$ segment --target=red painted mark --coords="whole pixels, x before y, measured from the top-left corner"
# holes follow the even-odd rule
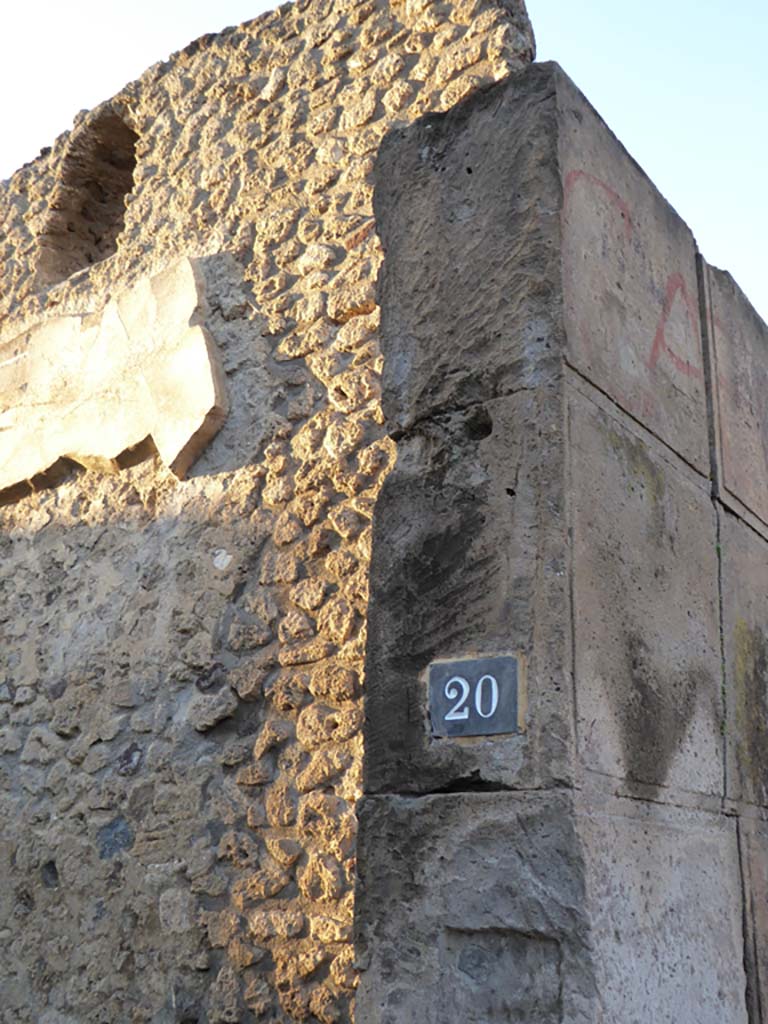
[[[728,335],[728,331],[725,324],[719,316],[716,313],[713,317],[713,323],[714,327],[718,329],[718,331],[724,334],[724,335]]]
[[[596,187],[602,191],[612,205],[619,210],[624,221],[624,231],[628,240],[631,236],[633,231],[632,217],[629,206],[622,196],[600,178],[584,170],[579,169],[568,172],[564,185],[564,198],[567,199],[576,184],[580,181],[584,181]]]
[[[718,315],[714,314],[712,320],[714,328],[712,342],[713,342],[712,357],[715,363],[717,362],[716,353],[714,347],[717,343],[718,336],[722,335],[726,342],[729,350],[731,349],[732,341],[730,333],[726,325]],[[717,380],[718,384],[721,389],[730,388],[730,382],[718,369],[717,376]]]
[[[656,331],[650,356],[647,363],[648,369],[653,370],[662,354],[666,355],[678,371],[689,377],[700,379],[704,376],[701,368],[695,366],[677,354],[669,345],[666,338],[666,327],[678,293],[680,293],[685,303],[687,316],[695,335],[698,327],[698,309],[689,294],[684,279],[680,273],[674,273],[668,278],[661,317]]]

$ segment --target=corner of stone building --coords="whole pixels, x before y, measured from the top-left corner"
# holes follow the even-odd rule
[[[584,848],[576,818],[576,765],[566,481],[565,333],[560,259],[562,198],[557,111],[558,68],[534,65],[466,99],[447,113],[430,115],[386,137],[376,160],[374,207],[385,256],[377,288],[382,311],[383,409],[398,455],[377,502],[374,519],[366,656],[365,776],[359,819],[357,951],[363,972],[357,1006],[370,1024],[393,1024],[397,1020],[505,1019],[535,1012],[542,1021],[593,1021],[598,1007]],[[505,652],[526,667],[525,727],[516,733],[447,739],[436,733],[428,700],[431,666],[444,659],[478,659]]]
[[[380,148],[375,174],[374,207],[385,256],[377,289],[382,312],[383,409],[398,457],[379,497],[375,517],[367,653],[366,787],[369,792],[429,792],[464,780],[526,787],[559,784],[571,778],[572,715],[570,691],[564,502],[563,320],[559,269],[560,201],[552,68],[534,66],[469,98],[447,113],[429,116],[389,136]],[[527,694],[532,726],[524,735],[473,749],[428,741],[423,673],[433,657],[449,657],[464,650],[518,650],[527,660],[529,676],[537,680]],[[541,615],[552,629],[545,640]]]
[[[531,68],[387,138],[378,157],[375,205],[385,258],[378,289],[382,308],[383,408],[398,457],[378,500],[374,524],[367,652],[365,796],[362,803],[357,934],[363,973],[360,1004],[373,1022],[390,1022],[410,1013],[428,1021],[450,1019],[438,993],[447,985],[449,1006],[486,1017],[537,1010],[543,1020],[648,1019],[662,1011],[689,1021],[761,1021],[764,918],[757,910],[765,885],[764,795],[759,722],[766,684],[762,655],[767,610],[757,582],[765,568],[765,432],[755,413],[765,362],[764,327],[727,276],[704,267],[692,233],[561,69],[552,65]],[[522,949],[517,935],[527,859],[550,862],[540,825],[548,800],[568,817],[566,846],[583,904],[568,938],[577,954],[562,977],[582,996],[565,1009],[526,979],[549,976],[544,947]],[[527,659],[528,716],[525,733],[478,731],[449,738],[433,726],[432,669],[512,652]],[[486,861],[505,855],[517,839],[486,843],[486,831],[500,837],[514,820],[529,844],[507,873],[484,875]],[[523,983],[494,1003],[494,967],[502,962]],[[563,935],[529,926],[529,936],[558,943]],[[564,899],[554,881],[547,892],[557,913]],[[516,879],[515,901],[507,902],[506,877]]]

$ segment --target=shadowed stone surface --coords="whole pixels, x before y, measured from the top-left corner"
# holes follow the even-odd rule
[[[0,491],[47,471],[62,456],[90,468],[117,470],[119,456],[150,436],[163,461],[177,475],[182,477],[220,427],[227,411],[223,377],[212,338],[199,322],[203,278],[187,258],[161,274],[141,281],[108,302],[101,315],[52,318],[0,347],[0,387],[4,408],[0,416]]]
[[[360,814],[360,871],[356,925],[358,957],[365,966],[357,1007],[367,1024],[471,1022],[542,1022],[647,1021],[746,1024],[745,977],[742,964],[741,891],[735,823],[723,816],[635,801],[581,796],[575,806],[567,791],[540,793],[467,793],[406,799],[398,796],[365,797]]]
[[[563,522],[563,444],[559,352],[562,342],[558,303],[555,66],[544,65],[477,96],[442,117],[431,117],[387,137],[377,159],[375,205],[386,258],[378,289],[382,304],[383,408],[398,439],[398,460],[380,496],[375,519],[366,665],[366,788],[373,793],[390,789],[422,792],[480,781],[519,785],[540,784],[569,776],[572,717],[565,667],[569,640]],[[528,666],[528,724],[522,735],[456,739],[431,739],[426,717],[427,667],[430,661],[506,652],[523,654]]]
[[[367,1024],[400,1024],[405,1021],[422,1021],[426,1024],[508,1022],[591,1024],[596,1020],[594,968],[591,957],[584,867],[569,794],[551,791],[545,794],[471,793],[409,799],[393,796],[365,798],[360,813],[360,874],[356,928],[358,955],[367,965],[358,997],[358,1017]]]
[[[744,922],[745,926],[745,964],[748,974],[748,982],[746,994],[750,1024],[754,1021],[762,1022],[765,1018],[761,1016],[762,1008],[768,1007],[768,823],[750,815],[744,815],[739,822],[741,845],[741,862],[745,886]]]
[[[539,66],[479,94],[449,113],[391,133],[378,156],[375,205],[386,258],[378,288],[382,300],[383,406],[398,458],[382,489],[374,520],[366,662],[365,787],[361,821],[356,951],[364,972],[357,1006],[368,1024],[518,1021],[757,1024],[758,953],[745,956],[745,906],[737,822],[723,810],[726,734],[764,748],[760,713],[733,726],[732,695],[724,690],[721,616],[741,571],[732,568],[710,477],[709,410],[693,237],[567,78],[554,66]],[[526,659],[528,703],[524,734],[431,738],[425,705],[429,664],[494,654],[513,651]],[[759,709],[765,671],[756,614],[750,615],[744,708]],[[746,600],[759,607],[763,549],[755,549]]]
[[[768,526],[768,328],[749,303],[730,274],[705,265],[708,290],[713,373],[719,419],[717,437],[723,498],[730,503],[735,499],[758,517],[764,527]]]
[[[722,792],[722,721],[717,580],[717,542],[715,516],[708,492],[700,482],[662,457],[649,439],[572,390],[570,400],[570,496],[573,518],[574,606],[579,744],[582,762],[592,770],[637,783],[717,794]]]
[[[561,75],[555,65],[543,64],[473,97],[445,115],[425,118],[411,128],[393,131],[383,142],[376,161],[375,211],[386,258],[377,289],[382,307],[383,410],[392,429],[402,429],[437,412],[465,407],[557,379],[562,333],[557,307],[560,291],[558,263],[559,236],[557,154],[556,89]]]
[[[588,902],[601,1012],[595,1019],[610,1022],[657,1022],[661,1024],[747,1024],[742,934],[741,887],[735,822],[728,817],[637,801],[608,799],[604,802],[594,797],[578,811],[577,827],[586,866]]]
[[[723,563],[723,620],[726,684],[728,699],[728,726],[727,730],[729,797],[768,807],[768,642],[768,543],[732,515],[723,512],[721,539]]]
[[[372,570],[375,580],[368,613],[366,724],[366,788],[373,792],[390,789],[421,792],[480,781],[510,784],[539,784],[568,775],[572,712],[562,667],[568,638],[562,570],[564,555],[559,505],[562,500],[555,475],[559,436],[553,429],[551,442],[542,444],[540,427],[547,410],[532,392],[523,393],[424,421],[398,443],[398,459],[378,501]],[[434,660],[519,651],[527,661],[527,721],[523,734],[455,739],[432,737],[427,717],[427,667]]]

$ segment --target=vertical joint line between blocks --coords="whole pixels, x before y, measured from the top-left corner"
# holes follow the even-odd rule
[[[567,504],[566,515],[568,547],[568,590],[570,637],[570,666],[572,686],[572,700],[574,756],[574,776],[578,788],[580,776],[580,750],[579,741],[576,633],[575,567],[574,536],[575,517],[573,505],[574,490],[572,486],[572,415],[571,406],[564,388],[565,410],[564,408],[566,448],[566,500]]]
[[[751,897],[751,882],[747,863],[741,816],[737,815],[735,822],[738,866],[741,901],[742,955],[745,984],[745,1007],[747,1012],[748,1024],[763,1024],[762,1002],[758,974],[758,955],[755,926],[753,901]]]
[[[714,333],[707,281],[706,265],[701,253],[697,252],[695,257],[700,327],[702,343],[702,363],[704,374],[705,394],[710,462],[710,471],[712,494],[713,499],[718,499],[720,491],[717,444],[717,433],[714,358]]]
[[[724,618],[722,527],[722,509],[720,503],[720,482],[717,439],[718,422],[717,415],[716,374],[714,364],[714,344],[715,340],[706,264],[701,253],[697,251],[695,257],[702,352],[710,461],[711,494],[716,522],[717,584],[718,600],[718,628],[720,651],[720,685],[721,693],[723,778],[723,804],[726,800],[728,792],[728,713]]]
[[[716,544],[717,566],[718,631],[720,654],[720,684],[722,727],[721,731],[722,767],[722,801],[724,805],[728,796],[729,779],[728,772],[728,730],[729,724],[728,711],[726,663],[724,623],[723,568],[722,533],[722,509],[717,500],[713,498],[716,527]]]

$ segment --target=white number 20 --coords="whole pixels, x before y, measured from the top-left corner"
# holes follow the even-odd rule
[[[467,704],[471,689],[470,685],[464,677],[454,676],[445,685],[444,692],[446,699],[456,702],[444,717],[446,721],[466,720],[469,716],[469,708]],[[499,689],[497,680],[494,676],[486,674],[479,679],[475,687],[474,700],[475,709],[480,717],[484,719],[491,718],[497,710],[499,699]],[[484,689],[487,682],[489,693],[487,698]],[[483,710],[487,702],[489,709]]]

